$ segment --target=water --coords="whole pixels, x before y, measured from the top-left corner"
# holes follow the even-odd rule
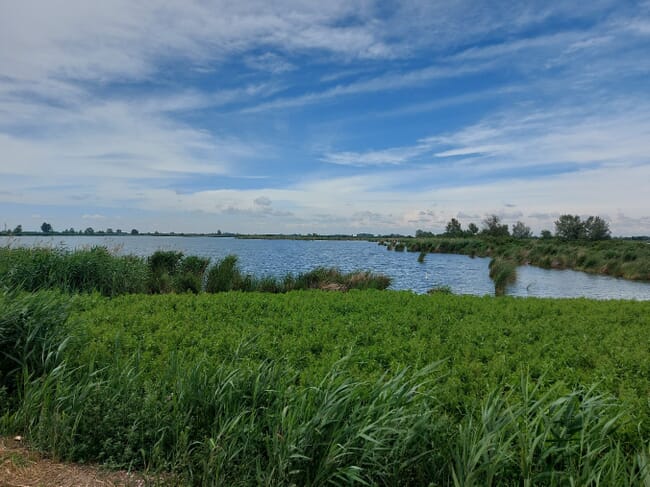
[[[270,275],[278,277],[286,274],[304,272],[319,266],[339,268],[343,271],[370,270],[390,276],[392,280],[391,288],[424,293],[434,287],[449,286],[454,294],[492,295],[495,289],[488,275],[489,259],[450,254],[428,254],[423,263],[417,262],[417,253],[387,251],[385,247],[370,242],[356,241],[249,240],[245,239],[200,237],[151,237],[147,236],[95,237],[58,236],[49,238],[37,237],[0,237],[0,245],[27,246],[39,245],[62,246],[71,249],[88,246],[103,245],[120,253],[147,256],[158,250],[178,250],[186,254],[220,259],[229,254],[237,254],[242,271],[259,276]],[[528,266],[518,267],[517,282],[507,288],[507,295],[530,297],[585,297],[597,299],[627,299],[650,300],[650,283],[636,282],[568,270],[549,270]]]

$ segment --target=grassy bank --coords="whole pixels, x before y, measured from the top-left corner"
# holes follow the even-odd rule
[[[477,237],[456,238],[436,237],[432,238],[408,238],[396,240],[384,240],[379,243],[386,245],[389,250],[432,253],[452,253],[483,257],[500,257],[521,264],[529,264],[544,268],[570,269],[634,280],[643,280],[650,281],[650,245],[646,242],[616,239],[592,242],[588,241],[563,241],[559,239],[528,239]]]
[[[115,296],[134,293],[147,294],[218,292],[235,290],[280,293],[301,289],[347,290],[352,289],[386,289],[390,284],[390,278],[379,274],[362,271],[344,273],[335,269],[319,268],[300,274],[288,274],[281,278],[248,275],[242,272],[235,255],[230,255],[214,262],[209,259],[196,256],[185,256],[182,252],[170,251],[158,251],[147,257],[116,255],[104,247],[72,250],[61,248],[38,247],[24,248],[0,247],[0,286],[28,291],[54,289],[66,292],[99,293],[105,296]]]
[[[2,295],[0,306],[0,349],[5,350],[0,387],[4,392],[3,430],[24,433],[33,444],[69,459],[174,472],[188,483],[208,485],[315,485],[360,483],[398,485],[544,485],[634,485],[649,481],[648,459],[650,368],[650,303],[638,302],[460,297],[442,294],[419,296],[402,292],[353,291],[347,294],[301,291],[282,294],[239,293],[152,296],[128,295],[112,299],[47,293]]]

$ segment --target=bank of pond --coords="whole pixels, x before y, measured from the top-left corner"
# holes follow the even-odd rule
[[[102,246],[70,250],[60,247],[0,247],[0,284],[10,288],[32,291],[47,289],[56,289],[67,292],[98,292],[105,296],[138,293],[150,294],[216,292],[236,291],[280,293],[302,289],[316,289],[346,291],[352,289],[386,289],[390,284],[390,278],[381,274],[365,271],[342,272],[335,268],[317,267],[307,272],[294,274],[289,273],[279,278],[271,276],[256,276],[242,272],[236,255],[228,255],[213,262],[210,258],[191,255],[187,256],[182,252],[170,250],[158,250],[146,257],[131,255],[119,255]]]
[[[472,257],[497,257],[508,260],[518,265],[532,265],[547,269],[571,269],[590,273],[641,281],[650,281],[650,244],[646,241],[639,241],[616,239],[597,241],[569,241],[556,238],[543,239],[533,238],[490,237],[483,236],[458,238],[442,237],[386,239],[378,241],[380,245],[385,245],[389,250],[419,252],[421,261],[429,253],[447,253],[468,255]]]
[[[63,459],[159,473],[173,485],[572,485],[647,485],[650,481],[650,302],[498,298],[354,289],[344,293],[312,289],[281,293],[237,292],[107,296],[46,291],[0,291],[0,434],[21,434],[30,445]]]
[[[107,297],[128,293],[146,293],[155,294],[193,292],[219,292],[234,290],[279,293],[302,289],[316,289],[345,291],[351,289],[409,289],[419,293],[446,291],[461,294],[483,295],[487,294],[547,297],[587,297],[597,299],[650,299],[650,282],[635,281],[563,269],[545,269],[531,265],[522,265],[510,255],[497,254],[489,258],[442,253],[444,249],[437,246],[434,254],[421,251],[417,260],[411,254],[388,252],[371,242],[287,241],[260,241],[225,239],[206,239],[177,237],[149,242],[145,236],[135,240],[144,246],[109,249],[99,241],[90,246],[80,245],[79,239],[43,246],[36,241],[17,241],[18,246],[0,246],[0,284],[27,290],[58,289],[70,292],[99,292]],[[242,253],[241,260],[233,252]]]

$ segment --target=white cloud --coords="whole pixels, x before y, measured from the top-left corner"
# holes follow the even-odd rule
[[[3,5],[0,26],[0,199],[3,203],[89,208],[82,220],[103,216],[103,207],[148,211],[174,230],[203,228],[202,217],[216,220],[224,230],[251,231],[251,227],[279,231],[414,231],[413,224],[442,225],[452,216],[504,212],[504,200],[517,205],[517,214],[532,215],[538,226],[549,226],[557,212],[611,213],[614,232],[650,233],[647,214],[650,142],[650,109],[644,87],[612,88],[621,78],[648,74],[647,19],[612,1],[595,1],[588,4],[535,2],[404,1],[390,6],[382,2],[333,0],[323,3],[299,0],[233,2],[188,0],[157,2],[54,0],[45,3],[27,0]],[[260,131],[251,125],[289,126],[281,110],[364,95],[427,87],[430,99],[386,108],[383,115],[400,116],[472,101],[497,105],[478,117],[463,116],[463,127],[443,131],[421,127],[431,137],[403,141],[381,149],[381,143],[348,145],[328,143],[320,161],[348,168],[320,165],[323,174],[296,173],[291,182],[255,184],[255,189],[225,189],[217,182],[212,189],[168,189],[183,177],[214,181],[226,176],[259,177],[264,170],[273,175],[273,153],[288,139],[298,153],[303,146],[290,133],[275,146],[260,142]],[[485,72],[512,74],[511,87],[495,86],[478,93],[459,83],[454,97],[441,97],[436,87]],[[578,18],[595,26],[528,38],[549,18]],[[169,67],[190,77],[210,72],[211,86],[169,80]],[[302,61],[307,68],[315,66],[316,87],[301,75]],[[515,93],[507,110],[493,100]],[[198,112],[210,108],[209,121],[196,122]],[[225,69],[234,64],[242,67],[233,80]],[[524,167],[536,168],[536,177],[524,178]],[[572,172],[557,175],[556,168],[570,164]],[[313,155],[303,151],[292,160],[308,160]],[[264,117],[239,116],[264,111]],[[145,93],[140,82],[154,87]],[[263,140],[274,139],[270,128]]]

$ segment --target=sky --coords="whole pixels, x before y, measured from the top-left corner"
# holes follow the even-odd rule
[[[36,229],[46,220],[57,230],[87,227],[145,231],[275,233],[414,233],[417,229],[440,232],[451,218],[478,224],[488,215],[497,214],[505,223],[526,222],[536,233],[550,228],[560,214],[599,215],[607,219],[614,235],[650,235],[650,1],[601,0],[583,1],[348,0],[308,1],[113,0],[99,3],[82,0],[0,0],[0,226]]]

